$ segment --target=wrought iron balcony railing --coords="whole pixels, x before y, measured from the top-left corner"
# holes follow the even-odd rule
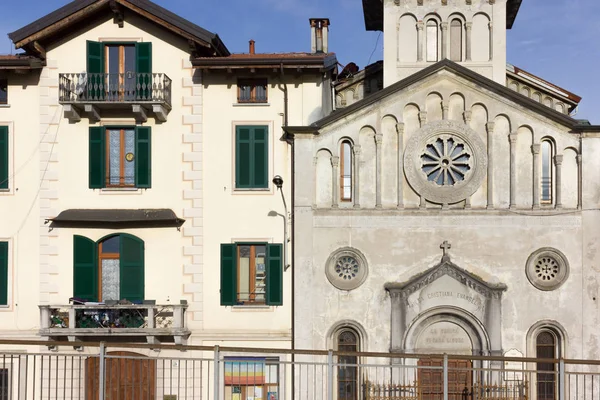
[[[171,79],[164,73],[142,73],[128,72],[123,74],[115,73],[59,73],[59,102],[63,104],[90,103],[161,103],[171,107]]]
[[[172,337],[176,343],[188,337],[190,332],[185,325],[185,312],[188,304],[155,305],[145,304],[73,304],[75,305],[54,306],[44,305],[40,306],[41,318],[40,335],[57,338],[66,336],[71,338],[89,336],[142,336],[150,338],[155,337]]]

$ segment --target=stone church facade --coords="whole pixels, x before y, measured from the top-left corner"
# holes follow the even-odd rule
[[[569,116],[579,97],[506,64],[506,29],[512,26],[521,1],[512,0],[364,0],[366,29],[384,31],[384,88],[308,126],[286,127],[287,140],[294,144],[294,232],[295,348],[339,348],[341,335],[351,334],[357,351],[538,357],[540,340],[550,338],[555,358],[599,358],[598,320],[600,188],[600,129]]]

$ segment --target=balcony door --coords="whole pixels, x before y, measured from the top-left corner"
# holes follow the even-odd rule
[[[108,98],[117,101],[130,101],[135,99],[137,71],[136,66],[136,48],[135,44],[107,44],[105,47],[105,62],[106,60],[105,70],[108,75]]]

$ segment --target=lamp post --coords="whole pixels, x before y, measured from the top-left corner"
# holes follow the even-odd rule
[[[287,244],[288,240],[287,235],[288,213],[287,206],[284,194],[282,188],[284,182],[281,176],[277,175],[272,178],[273,183],[281,193],[281,195],[284,207],[284,240],[283,247],[284,269],[285,272],[290,266],[288,263],[287,254]]]

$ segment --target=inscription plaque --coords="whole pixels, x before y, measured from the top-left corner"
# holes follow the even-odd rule
[[[416,351],[422,353],[438,353],[461,354],[472,354],[472,345],[470,337],[462,327],[452,322],[442,321],[430,325],[421,332],[417,340]]]

